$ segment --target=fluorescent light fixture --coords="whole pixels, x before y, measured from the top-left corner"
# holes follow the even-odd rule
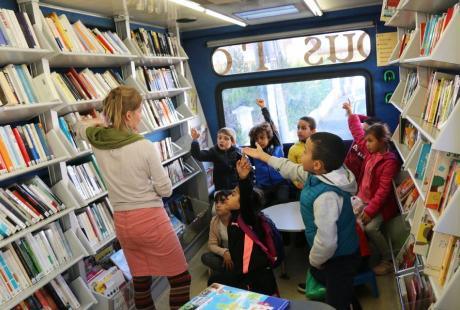
[[[289,5],[277,6],[275,7],[252,10],[236,13],[234,13],[234,15],[240,18],[247,20],[251,20],[271,17],[283,15],[299,13],[299,11],[296,6],[295,6],[291,4]]]
[[[169,0],[169,1],[182,6],[192,9],[199,12],[204,13],[206,9],[199,4],[195,2],[187,0]]]
[[[316,16],[322,16],[323,14],[323,13],[320,8],[316,2],[316,0],[304,0],[305,3],[311,12]]]
[[[213,10],[205,9],[205,14],[215,17],[228,22],[233,23],[242,27],[245,27],[246,25],[245,23],[238,20],[222,14],[214,11]]]
[[[246,24],[236,19],[230,17],[205,8],[198,3],[192,1],[186,0],[169,0],[170,2],[189,8],[194,10],[217,18],[240,26],[244,27],[247,25]]]

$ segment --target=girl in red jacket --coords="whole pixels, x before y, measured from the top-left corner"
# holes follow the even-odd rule
[[[360,141],[364,138],[366,142],[365,145],[359,144],[359,151],[364,154],[364,160],[360,175],[357,179],[360,179],[359,187],[357,196],[362,200],[365,205],[364,209],[360,216],[364,226],[367,235],[376,247],[381,257],[380,263],[374,268],[374,272],[378,275],[386,274],[392,271],[391,253],[387,242],[381,231],[381,227],[384,222],[394,217],[397,213],[397,207],[392,188],[392,179],[396,176],[400,169],[400,164],[395,154],[390,149],[390,132],[386,125],[378,123],[371,126],[364,130],[357,115],[352,114],[351,104],[348,102],[343,104],[343,108],[347,111],[349,127],[355,141]]]

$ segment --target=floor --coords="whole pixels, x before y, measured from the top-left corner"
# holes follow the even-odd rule
[[[279,278],[280,270],[276,270],[277,279],[280,290],[281,297],[292,300],[304,300],[307,298],[296,290],[297,284],[305,281],[305,278],[307,266],[304,262],[306,258],[306,254],[302,248],[298,248],[294,246],[286,247],[286,266],[287,272],[290,278],[287,280]],[[380,296],[377,298],[372,298],[370,289],[366,286],[357,287],[356,292],[363,309],[381,310],[396,309],[400,308],[399,302],[397,296],[397,290],[394,275],[390,275],[377,277]],[[192,276],[191,296],[195,296],[203,290],[207,285],[207,279],[208,277],[207,270],[202,264],[200,260],[201,254],[208,250],[206,243],[189,263],[190,268],[190,272]],[[158,310],[168,310],[169,291],[165,291],[155,302]]]

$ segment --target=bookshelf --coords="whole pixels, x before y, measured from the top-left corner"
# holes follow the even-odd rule
[[[41,48],[0,47],[0,64],[4,66],[11,64],[29,64],[32,76],[43,75],[51,88],[56,88],[52,78],[52,68],[75,68],[113,68],[122,72],[123,84],[131,85],[139,89],[145,101],[170,97],[178,114],[177,121],[152,128],[146,128],[144,135],[163,132],[177,143],[172,155],[162,162],[165,167],[180,159],[192,169],[173,185],[174,192],[180,195],[189,195],[192,199],[192,204],[196,217],[193,222],[185,226],[179,237],[186,256],[190,258],[205,239],[210,218],[209,191],[201,165],[188,155],[190,141],[183,138],[188,136],[189,122],[200,123],[205,121],[202,113],[198,116],[190,110],[190,91],[194,91],[193,80],[187,63],[188,57],[179,43],[175,54],[168,56],[155,56],[141,54],[131,43],[129,37],[131,24],[128,16],[114,16],[116,32],[130,50],[126,53],[108,54],[68,51],[61,51],[43,30],[44,25],[39,0],[17,0],[20,12],[27,12]],[[79,149],[70,152],[66,135],[47,135],[52,132],[64,133],[59,125],[59,117],[72,112],[84,113],[92,109],[101,110],[103,98],[84,100],[70,101],[55,91],[56,99],[48,102],[43,101],[34,104],[0,107],[0,124],[39,119],[47,133],[46,137],[54,142],[49,144],[54,155],[53,159],[27,168],[0,175],[0,181],[7,186],[26,174],[33,174],[42,169],[48,169],[48,173],[51,189],[66,205],[65,209],[34,224],[0,241],[1,248],[31,233],[37,232],[51,224],[58,223],[62,226],[75,254],[70,261],[47,274],[37,282],[23,290],[8,301],[0,305],[1,309],[14,307],[59,275],[64,273],[70,277],[69,283],[75,292],[81,309],[90,309],[98,302],[94,293],[87,286],[83,265],[83,258],[96,255],[101,252],[117,238],[113,233],[103,238],[96,244],[87,244],[83,231],[72,224],[72,220],[87,207],[104,200],[108,202],[106,190],[88,199],[82,199],[78,194],[67,173],[67,165],[86,162],[92,154],[91,149]],[[156,91],[148,91],[136,81],[136,66],[145,66],[152,68],[173,66],[177,73],[177,87]],[[181,33],[175,24],[169,31],[179,42]],[[158,287],[163,287],[165,279],[158,278],[155,282]],[[57,9],[66,12],[66,7],[53,7]]]
[[[460,143],[456,137],[459,131],[460,111],[458,102],[453,96],[452,105],[444,122],[439,127],[437,113],[442,109],[444,102],[441,101],[434,106],[435,117],[430,119],[429,114],[431,102],[437,102],[437,99],[430,99],[436,84],[432,81],[453,81],[460,68],[460,43],[458,39],[458,29],[460,29],[460,16],[459,9],[454,9],[450,20],[431,48],[428,56],[422,54],[422,38],[425,34],[421,25],[429,22],[432,14],[442,14],[459,4],[457,0],[430,1],[426,0],[401,0],[393,16],[385,25],[398,27],[398,35],[400,39],[390,58],[390,64],[400,64],[400,81],[390,100],[391,104],[400,112],[402,117],[417,130],[418,139],[410,150],[406,144],[400,142],[402,123],[400,123],[393,136],[392,140],[404,163],[403,167],[413,182],[420,195],[415,205],[405,216],[411,227],[411,235],[415,237],[425,221],[431,224],[433,232],[433,240],[444,240],[444,238],[460,237],[460,191],[456,191],[452,194],[445,178],[442,184],[447,187],[446,191],[450,196],[445,201],[441,211],[432,208],[434,178],[439,176],[438,168],[446,154],[460,154]],[[431,306],[432,309],[454,309],[460,302],[458,291],[460,284],[460,272],[458,268],[445,283],[440,282],[439,274],[432,271],[438,266],[434,257],[444,257],[446,250],[440,250],[433,241],[424,253],[417,253],[417,264],[407,273],[401,276],[397,274],[397,286],[403,310],[407,304],[407,293],[402,286],[414,275],[419,278],[426,276],[436,299]],[[425,143],[431,144],[431,149],[426,159],[426,169],[422,179],[416,177],[419,170],[422,148]],[[417,85],[407,101],[403,100],[407,85],[408,78],[412,71],[417,73]],[[399,57],[402,37],[410,30],[413,34]],[[452,157],[450,164],[455,169],[454,161],[458,157]],[[399,181],[395,181],[395,192]],[[443,72],[450,69],[450,75]],[[447,175],[453,179],[456,174]]]

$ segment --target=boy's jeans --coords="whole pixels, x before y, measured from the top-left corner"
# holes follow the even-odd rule
[[[326,303],[339,310],[348,310],[353,301],[353,278],[356,273],[360,260],[359,254],[354,255],[340,256],[331,258],[324,264],[322,269],[317,269],[314,267],[310,267],[311,274],[316,280],[326,287]]]

